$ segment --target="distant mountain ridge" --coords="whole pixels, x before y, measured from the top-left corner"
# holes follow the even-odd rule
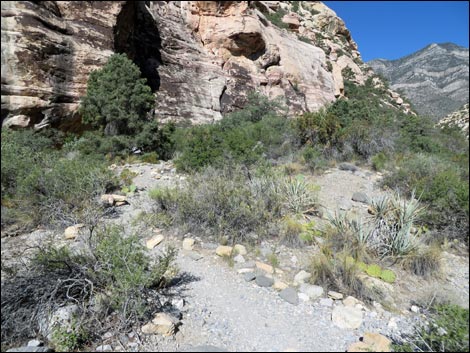
[[[437,120],[457,110],[463,105],[469,101],[469,49],[450,43],[443,43],[439,44],[431,44],[412,54],[396,60],[376,59],[368,62],[375,72],[382,75],[390,81],[391,88],[403,92],[408,98],[420,114],[430,116]]]

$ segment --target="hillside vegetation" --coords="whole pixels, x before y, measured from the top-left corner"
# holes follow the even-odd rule
[[[187,229],[204,239],[213,239],[225,244],[258,244],[264,239],[277,239],[288,246],[297,247],[315,243],[321,236],[321,255],[312,258],[312,281],[370,302],[381,299],[380,293],[370,291],[363,281],[364,273],[390,283],[395,282],[395,272],[386,269],[391,263],[419,276],[430,278],[439,270],[440,246],[450,239],[468,244],[469,192],[468,140],[455,128],[440,129],[424,117],[407,115],[381,102],[387,88],[375,88],[372,77],[361,86],[346,81],[345,97],[319,111],[288,119],[283,105],[253,92],[244,108],[229,114],[213,124],[193,126],[160,125],[148,115],[150,91],[138,77],[140,72],[129,59],[119,55],[111,58],[107,66],[94,74],[82,106],[84,121],[96,127],[81,135],[66,134],[51,130],[37,132],[3,130],[1,147],[2,233],[13,235],[43,226],[59,230],[79,223],[88,230],[90,242],[78,254],[52,244],[35,252],[27,269],[7,268],[10,278],[2,284],[2,342],[10,344],[37,331],[40,324],[36,312],[47,304],[50,310],[66,303],[79,303],[76,330],[71,334],[56,328],[52,341],[57,349],[76,349],[110,329],[126,329],[149,318],[150,310],[144,303],[170,282],[175,252],[171,250],[154,264],[146,257],[136,235],[124,236],[126,230],[108,226],[103,219],[111,212],[100,199],[101,194],[130,192],[133,176],[122,172],[118,178],[109,171],[109,165],[136,162],[156,163],[159,159],[173,159],[178,170],[186,174],[187,180],[182,186],[153,189],[149,193],[157,211],[143,216],[151,227]],[[361,222],[341,213],[331,217],[327,228],[319,229],[312,218],[319,210],[311,177],[342,161],[368,166],[384,174],[383,187],[395,192],[393,196],[371,200],[371,220]],[[47,277],[72,284],[67,289],[50,279],[41,281]],[[34,292],[27,284],[32,282],[38,285]],[[439,307],[437,313],[448,313],[445,308]],[[28,303],[17,317],[23,301]],[[448,347],[461,347],[460,341]],[[107,320],[111,312],[114,321]]]

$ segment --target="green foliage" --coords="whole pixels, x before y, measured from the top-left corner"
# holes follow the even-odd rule
[[[284,149],[289,137],[289,122],[279,114],[283,108],[276,102],[256,94],[250,94],[247,106],[241,110],[230,114],[217,123],[210,125],[195,126],[185,130],[179,139],[182,143],[177,147],[181,154],[175,163],[178,169],[184,171],[195,171],[200,170],[209,165],[220,166],[232,163],[239,163],[249,166],[265,158],[275,158],[285,153]]]
[[[452,230],[445,233],[450,237],[468,241],[467,230],[468,232],[469,200],[468,166],[463,167],[456,163],[435,155],[419,153],[404,158],[398,164],[399,168],[385,176],[382,184],[409,194],[411,189],[415,189],[421,200],[428,204],[427,214],[425,219],[428,224],[442,230],[446,228]]]
[[[70,327],[58,325],[53,328],[52,333],[52,337],[51,342],[57,352],[69,352],[74,351],[80,348],[90,340],[90,334],[86,330],[77,320],[73,320]]]
[[[309,209],[315,205],[316,199],[314,192],[318,189],[315,187],[307,183],[303,175],[299,175],[294,178],[289,177],[289,178],[285,180],[282,186],[282,192],[285,199],[285,205],[287,209],[295,213],[301,213]]]
[[[302,157],[305,163],[313,174],[316,171],[320,171],[326,168],[328,164],[326,160],[320,147],[316,146],[306,145],[301,151]]]
[[[271,13],[269,12],[265,13],[266,18],[273,24],[278,27],[282,29],[283,28],[288,28],[288,26],[286,23],[282,22],[282,18],[288,13],[285,10],[279,7],[276,12]]]
[[[313,44],[311,40],[307,37],[303,36],[299,36],[298,39],[303,42],[310,44]]]
[[[411,352],[415,351],[430,352],[469,352],[469,310],[452,304],[437,304],[432,307],[430,312],[429,325],[422,325],[415,327],[413,335],[402,337],[400,341],[395,341],[393,347],[395,351]]]
[[[30,131],[4,131],[2,135],[2,198],[10,201],[5,203],[10,212],[2,213],[2,225],[18,222],[23,223],[26,219],[29,223],[28,228],[39,224],[50,225],[68,225],[76,223],[88,223],[93,213],[98,214],[98,206],[94,200],[111,186],[113,179],[110,173],[100,161],[93,159],[84,159],[79,154],[65,158],[60,151],[49,149],[48,140],[41,138],[36,139]]]
[[[151,108],[154,102],[154,98],[150,88],[146,83],[146,80],[141,78],[141,74],[139,68],[124,54],[113,54],[102,68],[91,73],[88,82],[86,95],[82,99],[79,112],[83,115],[83,123],[90,124],[95,127],[104,129],[106,135],[132,134],[140,130],[146,119],[146,114]]]
[[[369,276],[373,277],[378,278],[381,276],[382,270],[380,266],[376,264],[372,264],[367,266],[366,272]]]
[[[387,157],[385,153],[383,152],[379,152],[379,153],[373,156],[371,160],[373,169],[376,171],[381,171],[384,169],[387,162]]]
[[[159,162],[158,158],[158,154],[155,152],[150,152],[148,153],[144,153],[141,157],[142,162],[147,163],[153,164],[157,164]]]
[[[380,279],[388,283],[394,283],[396,279],[396,277],[395,273],[391,270],[387,270],[382,270],[381,274],[380,275]]]
[[[260,178],[252,176],[248,179],[245,169],[239,166],[234,166],[221,170],[209,168],[188,179],[187,185],[180,189],[159,189],[151,191],[150,195],[156,202],[157,209],[170,215],[175,224],[186,225],[195,231],[211,235],[226,236],[230,243],[236,243],[247,239],[247,235],[251,233],[262,235],[266,234],[269,229],[268,225],[276,218],[280,216],[282,208],[282,201],[278,191],[280,187],[275,177],[266,177]]]

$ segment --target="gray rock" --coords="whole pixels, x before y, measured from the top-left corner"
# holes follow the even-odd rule
[[[274,284],[274,280],[265,276],[261,275],[257,276],[256,277],[256,284],[261,287],[270,287]]]
[[[368,197],[365,193],[361,192],[355,192],[352,197],[352,200],[358,202],[364,203],[368,203],[369,198]]]
[[[112,349],[111,345],[101,345],[95,348],[97,349],[94,351],[101,352],[108,352],[112,351]]]
[[[203,258],[204,257],[200,254],[196,252],[190,252],[188,255],[192,260],[197,261]]]
[[[256,276],[257,275],[253,272],[247,272],[249,273],[245,273],[244,278],[245,281],[249,282],[255,280]]]
[[[342,163],[339,165],[339,169],[341,170],[350,171],[354,172],[358,170],[358,169],[355,165],[348,163]]]
[[[321,305],[327,307],[332,307],[334,302],[331,298],[321,298],[319,302],[320,304]]]
[[[194,347],[184,351],[185,352],[228,352],[228,351],[222,348],[217,347],[213,346],[205,345],[204,346],[200,346]]]
[[[299,301],[299,298],[297,292],[294,288],[290,287],[288,288],[286,288],[279,293],[279,296],[283,299],[289,303],[294,305],[298,305]]]
[[[312,276],[311,275],[310,273],[303,270],[300,271],[300,272],[295,275],[294,280],[294,285],[296,285],[306,282],[304,281],[308,279]]]
[[[299,288],[299,291],[304,294],[308,295],[311,300],[314,300],[322,296],[324,292],[323,288],[319,286],[302,283]]]

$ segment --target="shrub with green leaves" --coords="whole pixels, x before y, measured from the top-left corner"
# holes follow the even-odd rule
[[[30,337],[33,332],[37,332],[42,319],[38,313],[50,313],[65,305],[74,304],[78,307],[74,320],[72,330],[55,328],[54,343],[58,349],[75,349],[86,340],[98,338],[108,331],[128,330],[133,325],[145,322],[159,309],[158,290],[168,285],[176,272],[173,263],[177,252],[171,248],[158,257],[151,260],[141,240],[135,235],[125,235],[123,227],[112,226],[91,229],[80,249],[70,249],[68,245],[60,246],[53,240],[41,244],[27,265],[26,271],[19,272],[15,277],[2,280],[2,303],[9,303],[2,307],[2,342],[9,342]]]
[[[146,120],[146,114],[151,109],[154,102],[154,97],[149,86],[146,83],[146,79],[141,78],[141,73],[139,68],[124,54],[113,54],[102,68],[94,71],[90,74],[87,86],[87,91],[81,102],[80,109],[84,123],[103,129],[106,135],[132,134],[140,131]]]
[[[430,310],[429,325],[419,325],[414,328],[414,334],[402,337],[394,342],[393,347],[394,351],[399,352],[469,352],[469,309],[465,309],[453,304],[436,304]]]

